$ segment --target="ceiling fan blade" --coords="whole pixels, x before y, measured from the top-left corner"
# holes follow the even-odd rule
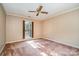
[[[41,11],[41,13],[46,14],[48,14],[48,12]]]
[[[36,15],[37,17],[39,15],[39,11]]]
[[[36,11],[38,12],[42,10],[43,6],[39,6]]]
[[[37,12],[35,11],[27,11],[30,12]]]

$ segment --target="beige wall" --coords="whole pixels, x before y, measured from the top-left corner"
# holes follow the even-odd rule
[[[22,28],[24,28],[22,26],[23,22],[21,21],[24,21],[20,18],[15,16],[6,16],[6,41],[7,43],[12,42],[24,40],[22,38],[22,33],[23,35],[22,31],[23,32]]]
[[[0,5],[0,54],[5,44],[6,34],[5,36],[6,31],[5,33],[6,29],[5,25],[6,23],[6,17],[5,12],[1,4]]]
[[[49,20],[43,21],[43,38],[49,38],[49,40],[57,41],[58,42],[69,45],[74,47],[78,47],[79,49],[79,10],[74,10],[76,11],[73,11],[69,13],[64,14],[53,18]]]
[[[7,16],[6,19],[6,43],[14,42],[19,41],[26,40],[28,39],[23,39],[23,36],[22,38],[23,34],[23,20],[26,20],[24,19],[19,17],[13,16]],[[42,26],[40,21],[33,20],[34,24],[34,38],[40,38],[41,36],[41,28],[42,30],[41,26]]]
[[[42,26],[42,21],[35,20],[33,21],[34,23],[34,38],[42,38],[42,29],[43,31]]]

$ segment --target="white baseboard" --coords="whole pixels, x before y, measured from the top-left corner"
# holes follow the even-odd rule
[[[6,44],[11,43],[19,42],[23,41],[27,41],[31,39],[36,39],[34,38],[25,38],[27,39],[23,39],[14,41],[9,41],[8,43],[6,40]]]
[[[24,41],[26,41],[27,39],[27,41],[31,39],[39,39],[37,38],[27,38],[25,39],[13,41],[6,42],[6,44],[11,43],[19,42]]]
[[[11,43],[19,42],[28,40],[26,39],[21,39],[23,40],[18,40],[14,41],[6,42],[6,44]]]
[[[56,42],[69,46],[76,48],[79,48],[79,46],[72,45],[67,43],[55,40],[50,40],[49,38],[45,38],[45,39]]]

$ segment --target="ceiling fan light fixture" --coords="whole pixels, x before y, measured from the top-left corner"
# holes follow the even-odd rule
[[[36,15],[37,17],[40,13],[44,14],[48,14],[48,12],[44,11],[42,11],[43,6],[41,5],[35,10],[37,11],[27,11],[30,12],[36,12],[37,13]]]

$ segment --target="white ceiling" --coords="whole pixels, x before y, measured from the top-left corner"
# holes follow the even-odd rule
[[[52,17],[57,14],[61,14],[58,12],[60,12],[64,11],[65,13],[65,11],[73,9],[79,7],[79,4],[77,3],[41,3],[43,4],[37,3],[3,3],[3,6],[7,14],[8,15],[21,16],[25,16],[27,19],[28,16],[32,16],[30,18],[38,20],[38,19],[41,20],[46,19],[50,17]],[[41,14],[38,16],[36,16],[36,13],[31,13],[27,11],[37,10],[36,9],[39,5],[43,5],[44,6],[42,10],[42,11],[46,11],[49,13],[47,15],[43,14]]]

